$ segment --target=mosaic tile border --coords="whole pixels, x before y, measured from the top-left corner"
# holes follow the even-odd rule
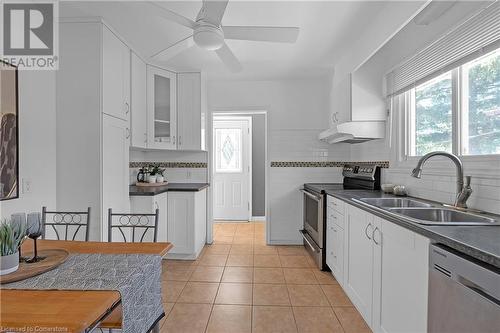
[[[146,162],[130,162],[129,164],[129,168],[139,168],[144,167],[150,165],[158,166],[164,168],[207,168],[207,163],[203,162],[150,162],[144,161]]]
[[[323,167],[342,167],[347,164],[355,164],[365,166],[372,166],[377,165],[383,168],[389,168],[389,161],[371,161],[353,162],[331,161],[320,162],[310,161],[275,161],[271,163],[271,167],[280,168],[305,168],[310,167],[314,168]]]

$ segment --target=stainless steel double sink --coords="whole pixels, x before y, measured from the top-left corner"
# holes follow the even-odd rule
[[[468,212],[459,211],[455,209],[431,204],[427,202],[409,198],[361,198],[353,200],[362,204],[385,210],[392,215],[401,216],[420,224],[431,225],[472,225],[476,226],[483,225],[500,225],[500,222],[492,218]]]

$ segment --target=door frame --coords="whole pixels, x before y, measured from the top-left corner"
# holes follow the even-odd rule
[[[253,161],[252,148],[253,131],[252,122],[252,117],[245,115],[230,115],[222,114],[224,115],[215,114],[213,118],[212,125],[212,148],[210,153],[212,158],[213,163],[215,163],[214,158],[215,149],[214,134],[213,129],[216,121],[247,121],[249,130],[248,137],[249,142],[248,145],[247,159],[248,159],[248,182],[249,187],[248,208],[248,221],[251,221],[252,217],[253,202],[252,201],[253,169],[252,165]],[[215,179],[215,168],[212,168],[212,179]],[[242,148],[244,146],[242,141]]]
[[[207,175],[209,184],[213,184],[213,120],[214,116],[241,116],[264,115],[265,129],[265,191],[266,235],[266,243],[269,244],[270,240],[270,216],[269,193],[269,169],[268,144],[269,133],[268,132],[268,113],[265,107],[252,109],[236,107],[234,108],[216,108],[209,110],[207,120],[207,140],[208,156]],[[213,186],[208,187],[208,200],[207,237],[207,244],[213,244],[213,225],[214,221],[213,216]]]

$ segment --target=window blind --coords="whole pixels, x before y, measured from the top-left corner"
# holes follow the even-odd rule
[[[456,27],[421,51],[404,63],[396,68],[386,76],[387,95],[392,96],[407,90],[437,76],[461,65],[483,54],[500,47],[500,3],[497,1],[470,18],[462,24]]]

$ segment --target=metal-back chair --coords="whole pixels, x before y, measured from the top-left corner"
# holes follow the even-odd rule
[[[45,239],[47,226],[51,226],[55,233],[58,240],[74,240],[82,228],[82,226],[85,230],[85,241],[89,241],[89,230],[91,209],[89,206],[86,211],[79,212],[61,211],[48,211],[46,206],[42,207],[42,221],[43,231],[42,238]],[[61,238],[59,231],[64,230],[64,238]],[[72,237],[67,237],[72,235]]]
[[[155,209],[155,213],[138,214],[126,213],[113,213],[111,207],[108,210],[108,241],[112,243],[113,230],[119,230],[124,242],[143,242],[145,236],[151,229],[153,232],[153,242],[157,241],[159,214],[159,209]],[[141,238],[137,241],[138,236]],[[154,223],[150,223],[152,219]],[[126,236],[128,233],[129,237]]]

